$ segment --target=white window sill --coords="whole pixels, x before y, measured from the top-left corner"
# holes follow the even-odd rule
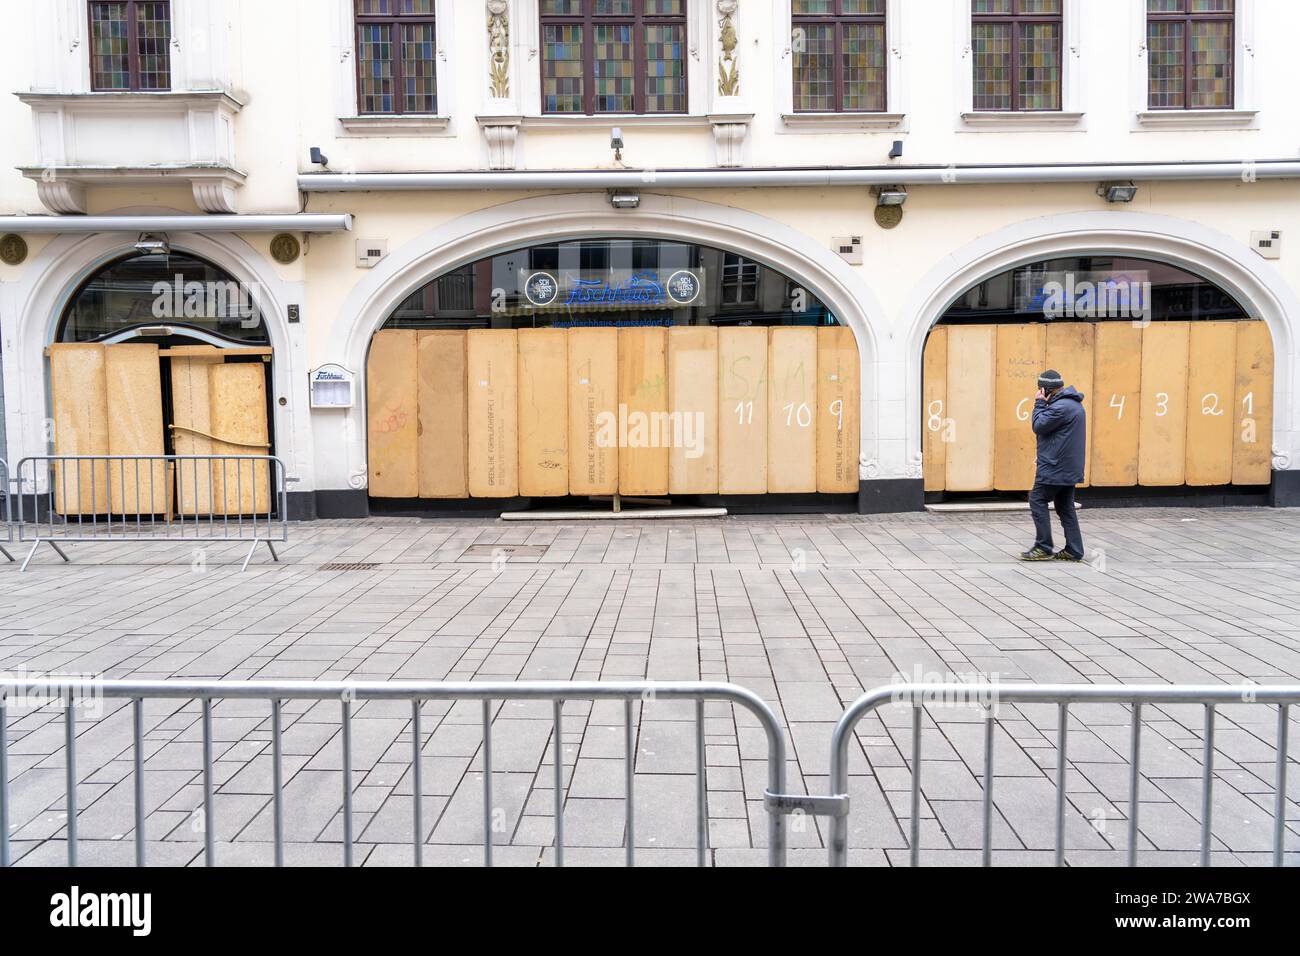
[[[445,134],[449,129],[450,117],[424,114],[389,114],[387,115],[374,115],[339,117],[338,121],[348,135],[386,137],[416,136]]]
[[[990,130],[997,131],[1020,130],[1083,130],[1085,113],[1079,112],[1049,111],[968,111],[960,114],[960,128],[967,130]]]
[[[839,132],[869,130],[898,130],[903,127],[906,117],[904,113],[862,113],[804,112],[782,114],[782,121],[787,130],[798,132]]]
[[[617,127],[666,127],[670,128],[705,127],[712,125],[707,115],[681,114],[623,114],[607,113],[593,115],[571,114],[547,114],[523,117],[521,121],[524,128],[549,129]]]
[[[1151,110],[1139,111],[1136,115],[1137,126],[1142,129],[1206,130],[1236,128],[1247,128],[1254,125],[1259,111],[1254,109],[1212,110]]]

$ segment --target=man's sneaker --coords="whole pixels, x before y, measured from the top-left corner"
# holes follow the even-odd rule
[[[1074,555],[1064,548],[1053,556],[1053,560],[1077,563],[1082,562],[1082,557]]]
[[[1049,550],[1036,545],[1035,547],[1019,556],[1019,560],[1028,562],[1037,561],[1046,561],[1054,559],[1053,553]]]

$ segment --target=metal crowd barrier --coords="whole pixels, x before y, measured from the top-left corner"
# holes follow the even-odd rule
[[[83,699],[131,699],[134,731],[133,756],[136,864],[145,865],[146,829],[143,702],[147,699],[198,699],[201,703],[205,863],[215,864],[214,834],[212,701],[219,699],[256,699],[268,701],[271,721],[274,855],[275,866],[283,866],[283,784],[281,750],[283,701],[290,700],[339,700],[342,737],[341,799],[343,814],[343,865],[353,863],[352,759],[351,722],[352,702],[359,700],[407,700],[411,702],[412,808],[414,863],[422,866],[423,828],[422,817],[421,704],[426,701],[482,701],[484,866],[492,866],[492,705],[507,700],[548,700],[553,702],[555,865],[564,866],[562,704],[569,700],[620,700],[624,701],[625,863],[635,865],[634,704],[666,700],[695,700],[697,864],[705,866],[708,844],[705,761],[704,702],[729,703],[743,707],[759,720],[767,736],[768,796],[784,793],[785,741],[772,709],[752,692],[733,684],[689,682],[380,682],[113,680],[77,680],[0,678],[0,866],[9,866],[7,731],[8,702],[21,696],[62,702],[65,712],[67,840],[68,866],[77,866],[76,701]],[[784,816],[768,799],[769,866],[785,866],[786,852]]]
[[[22,458],[17,467],[18,541],[33,544],[20,569],[25,571],[42,542],[48,544],[65,562],[69,560],[59,545],[66,542],[100,543],[157,541],[209,543],[246,542],[250,545],[241,570],[246,570],[259,543],[266,545],[275,561],[279,560],[273,543],[288,541],[286,474],[282,460],[273,456],[206,455],[184,456],[169,455],[141,456],[64,455]]]
[[[1202,772],[1201,866],[1209,866],[1212,840],[1213,767],[1216,705],[1259,704],[1277,707],[1275,791],[1273,819],[1273,866],[1282,866],[1286,821],[1289,706],[1300,703],[1300,686],[1258,686],[937,684],[909,684],[878,688],[859,697],[845,712],[833,730],[830,767],[831,797],[825,799],[829,805],[823,812],[830,817],[829,861],[832,866],[847,866],[849,744],[857,723],[886,703],[903,702],[912,704],[909,865],[919,865],[922,762],[922,718],[927,700],[985,706],[982,823],[982,865],[991,865],[994,764],[994,731],[997,720],[996,705],[1011,703],[1058,705],[1055,826],[1055,864],[1064,865],[1065,795],[1069,708],[1071,704],[1117,703],[1131,706],[1129,788],[1127,823],[1127,866],[1136,866],[1139,825],[1140,754],[1143,705],[1201,704],[1204,708]]]
[[[14,521],[14,511],[12,505],[13,496],[11,489],[7,462],[0,457],[0,555],[10,562],[15,561],[12,555],[4,545],[13,543],[15,534]]]

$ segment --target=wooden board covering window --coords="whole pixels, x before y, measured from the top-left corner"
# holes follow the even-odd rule
[[[469,436],[468,482],[471,496],[490,498],[518,496],[518,359],[517,336],[515,330],[471,330],[467,337],[468,412]]]
[[[523,496],[567,496],[569,487],[567,363],[567,332],[557,329],[524,329],[518,331],[518,426],[519,494]]]
[[[931,330],[924,349],[922,393],[923,460],[924,491],[944,491],[946,483],[946,462],[948,443],[945,439],[945,426],[949,419],[947,397],[948,327],[937,327]]]
[[[759,327],[739,327],[719,329],[719,363],[718,386],[719,420],[719,492],[725,495],[763,494],[767,491],[768,429],[768,329]]]
[[[160,363],[158,346],[149,344],[122,344],[105,347],[105,373],[108,416],[108,453],[115,456],[161,456],[165,454]],[[171,508],[167,467],[162,460],[146,461],[136,459],[114,463],[109,468],[109,508],[111,513],[121,515],[157,515],[169,513]]]
[[[668,494],[668,448],[662,438],[667,415],[666,329],[660,328],[619,329],[619,361],[618,390],[621,419],[626,418],[626,423],[620,421],[619,492],[628,496],[660,496]],[[626,427],[626,442],[621,436]]]
[[[265,370],[261,363],[238,362],[212,365],[209,369],[209,381],[212,434],[222,440],[212,442],[213,454],[224,456],[263,456],[269,453]],[[277,504],[271,499],[269,465],[264,462],[226,460],[214,463],[213,476],[215,513],[219,515],[267,515]]]
[[[1270,331],[1264,321],[1237,322],[1237,331],[1232,482],[1241,485],[1267,485],[1271,480],[1274,390],[1274,352]]]
[[[712,495],[718,493],[718,330],[710,327],[681,326],[668,330],[669,417],[673,435],[669,451],[669,490],[672,495]]]
[[[946,489],[950,491],[988,491],[993,489],[994,437],[994,365],[996,341],[996,326],[951,326],[948,331],[948,409],[955,438],[948,448],[946,460]]]
[[[209,372],[212,366],[222,361],[222,355],[214,349],[209,353],[194,353],[187,357],[171,357],[170,374],[173,421],[173,448],[178,456],[195,456],[212,455],[214,442],[209,436],[213,434]],[[213,500],[212,491],[212,462],[178,462],[175,470],[176,492],[176,512],[181,515],[207,514]]]
[[[1084,396],[1086,444],[1085,471],[1082,486],[1090,484],[1093,417],[1096,406],[1094,391],[1094,375],[1096,326],[1091,323],[1053,323],[1047,326],[1044,366],[1059,372],[1068,386],[1072,386]]]
[[[466,398],[466,332],[452,331],[419,331],[417,338],[418,480],[419,498],[468,498],[467,455],[468,432]]]
[[[568,417],[570,457],[569,480],[570,493],[577,496],[595,496],[612,495],[618,491],[618,469],[619,451],[617,443],[618,396],[618,330],[613,328],[570,328],[568,332]]]
[[[994,488],[1004,491],[1021,491],[1033,488],[1036,470],[1036,436],[1032,428],[1032,413],[1034,409],[1038,375],[1044,368],[1046,326],[1038,324],[998,325],[995,352],[995,421]]]
[[[367,369],[368,473],[369,495],[382,498],[414,498],[419,492],[418,465],[417,333],[413,330],[382,330],[373,337]]]
[[[1095,336],[1095,399],[1092,430],[1091,485],[1099,487],[1121,487],[1137,485],[1141,413],[1143,329],[1126,322],[1106,322],[1097,324]]]
[[[860,363],[856,340],[851,329],[842,326],[817,329],[817,490],[824,494],[858,493],[859,489],[860,401]]]
[[[1177,486],[1185,483],[1186,464],[1189,322],[1156,322],[1143,331],[1141,416],[1138,461],[1139,484],[1145,486]]]
[[[53,344],[49,350],[55,455],[106,455],[109,451],[105,346],[96,344],[69,344]],[[55,508],[58,514],[102,514],[108,511],[108,481],[106,464],[85,462],[72,467],[56,464],[54,475]]]
[[[772,493],[809,493],[817,490],[817,329],[774,327],[769,332],[768,491]]]
[[[1233,451],[1233,401],[1235,396],[1237,323],[1225,321],[1191,322],[1189,345],[1187,405],[1186,468],[1186,483],[1191,486],[1216,486],[1231,484]]]

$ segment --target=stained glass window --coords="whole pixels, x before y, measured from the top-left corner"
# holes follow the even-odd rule
[[[99,91],[165,91],[171,88],[170,61],[171,26],[169,1],[165,0],[116,0],[116,2],[91,2],[90,10],[92,89]]]
[[[362,114],[431,114],[437,112],[435,0],[356,0],[356,44],[358,111]]]
[[[1234,0],[1147,0],[1147,47],[1150,109],[1231,109],[1234,104]]]
[[[542,106],[545,113],[603,114],[632,113],[681,113],[687,110],[686,75],[686,21],[684,0],[541,0],[542,56]]]
[[[886,61],[885,0],[793,0],[791,53],[793,74],[794,108],[796,112],[883,112],[886,107]]]
[[[1062,27],[1062,0],[972,0],[973,108],[977,111],[1057,111],[1061,109],[1063,84]]]

